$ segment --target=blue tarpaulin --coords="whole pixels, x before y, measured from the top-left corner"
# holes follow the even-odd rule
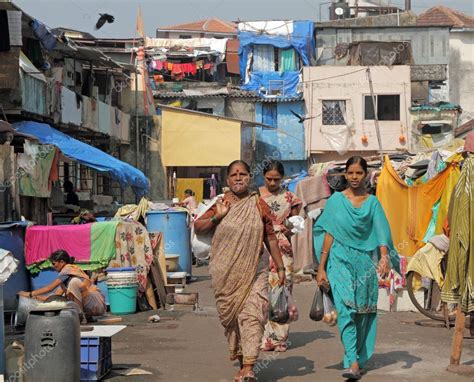
[[[283,81],[283,92],[281,95],[282,98],[292,97],[296,97],[298,94],[298,85],[300,81],[299,72],[290,71],[281,73],[279,72],[251,72],[250,77],[250,81],[246,84],[241,86],[242,90],[260,92],[262,87],[268,90],[270,87],[270,81]]]
[[[107,173],[123,187],[130,186],[134,189],[135,193],[139,196],[145,195],[149,189],[149,180],[141,171],[130,165],[98,149],[71,137],[53,128],[47,124],[29,121],[14,123],[13,126],[18,132],[37,138],[41,144],[50,144],[56,146],[65,156],[97,171]]]
[[[240,44],[239,52],[240,66],[240,71],[242,80],[246,80],[246,73],[249,54],[252,53],[254,45],[269,45],[283,49],[294,48],[300,57],[304,66],[311,66],[311,59],[316,55],[316,46],[314,38],[314,23],[310,21],[293,21],[293,33],[286,35],[273,35],[262,33],[243,31],[239,31],[238,35]],[[251,73],[251,77],[249,78],[249,82],[241,87],[245,90],[255,90],[259,91],[259,87],[266,86],[259,81],[264,77],[260,74]],[[285,96],[296,96],[297,92],[296,85],[285,89]],[[290,74],[291,80],[295,79],[295,74]],[[265,74],[274,73],[270,72]]]

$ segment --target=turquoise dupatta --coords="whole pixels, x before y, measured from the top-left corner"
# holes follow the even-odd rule
[[[389,225],[381,205],[376,197],[371,195],[359,208],[355,208],[343,193],[336,192],[328,201],[320,218],[316,221],[313,231],[315,253],[319,261],[324,238],[327,231],[334,239],[329,256],[326,270],[333,294],[337,294],[336,299],[342,301],[347,306],[354,309],[359,313],[369,313],[376,312],[378,295],[378,283],[376,269],[380,256],[380,246],[388,247],[392,268],[399,272],[399,257],[394,248]]]

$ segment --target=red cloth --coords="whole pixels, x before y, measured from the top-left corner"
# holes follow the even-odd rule
[[[47,260],[54,251],[62,249],[68,252],[69,255],[75,257],[77,262],[86,262],[90,261],[91,255],[91,230],[92,224],[84,224],[80,225],[39,226],[33,226],[27,229],[25,241],[25,262],[27,266]]]

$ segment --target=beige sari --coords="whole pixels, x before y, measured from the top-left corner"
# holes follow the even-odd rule
[[[254,364],[258,358],[259,348],[268,311],[268,266],[259,266],[262,262],[262,252],[264,233],[264,226],[259,204],[259,198],[255,193],[248,197],[233,204],[227,215],[219,224],[216,229],[211,246],[210,257],[210,269],[219,319],[224,327],[229,344],[231,359],[236,359],[242,355],[245,364]]]

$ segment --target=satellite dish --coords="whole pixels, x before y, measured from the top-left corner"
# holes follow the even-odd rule
[[[344,14],[344,9],[342,7],[338,7],[334,9],[336,10],[334,11],[336,15],[341,16]]]

